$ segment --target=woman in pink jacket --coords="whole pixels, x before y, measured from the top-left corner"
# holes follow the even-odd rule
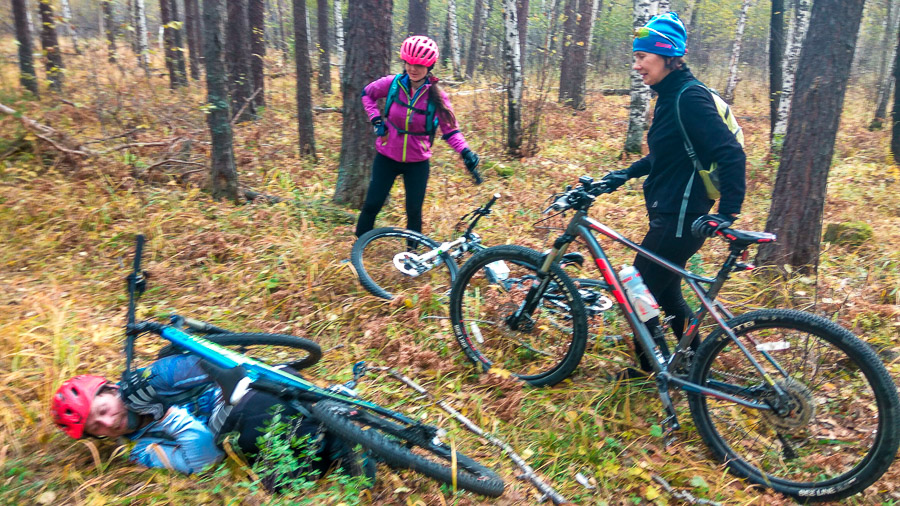
[[[402,43],[400,53],[405,69],[402,74],[385,76],[367,85],[363,90],[362,102],[373,125],[376,136],[375,144],[377,153],[373,163],[372,177],[355,231],[357,237],[372,229],[377,215],[381,209],[397,176],[402,174],[406,193],[407,229],[422,232],[422,209],[430,168],[431,146],[438,127],[444,140],[461,156],[476,185],[483,181],[477,169],[479,158],[468,146],[461,132],[446,93],[441,90],[431,72],[438,57],[438,47],[434,41],[424,36],[411,36]],[[384,118],[378,109],[376,101],[383,97],[386,101]]]

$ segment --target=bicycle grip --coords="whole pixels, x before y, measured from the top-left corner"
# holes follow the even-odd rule
[[[214,334],[229,333],[229,331],[205,322],[191,318],[183,317],[183,321],[185,326],[194,331],[202,333]]]
[[[136,239],[135,255],[134,260],[133,267],[133,271],[138,274],[140,273],[142,252],[145,240],[144,234],[138,234],[135,239]]]
[[[499,198],[500,198],[501,194],[499,193],[495,193],[492,197],[490,201],[483,207],[484,211],[488,211]]]

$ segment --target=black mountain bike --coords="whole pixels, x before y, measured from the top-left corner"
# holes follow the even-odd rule
[[[322,388],[299,376],[272,366],[286,364],[296,369],[313,365],[321,356],[321,348],[312,341],[287,335],[248,333],[232,333],[204,322],[173,315],[170,324],[147,321],[135,322],[135,304],[147,285],[140,267],[144,238],[138,234],[133,272],[127,277],[129,300],[125,347],[126,357],[126,373],[131,371],[134,343],[142,334],[155,334],[171,342],[159,355],[166,356],[177,353],[193,353],[219,368],[228,369],[242,367],[246,376],[254,380],[249,387],[277,395],[306,416],[314,417],[328,429],[353,445],[358,444],[374,454],[391,467],[411,469],[444,483],[455,483],[460,488],[491,497],[501,496],[505,484],[497,474],[442,442],[443,430],[410,418],[400,413],[358,398],[353,388],[365,371],[364,363],[354,365],[354,379],[342,385]]]
[[[578,287],[557,264],[571,242],[581,237],[593,256],[608,289],[631,326],[637,346],[649,357],[666,416],[662,424],[668,437],[680,427],[669,392],[672,387],[686,391],[694,424],[713,454],[735,474],[803,501],[835,500],[860,492],[879,478],[891,465],[900,442],[900,402],[894,382],[872,349],[847,330],[822,317],[796,310],[768,309],[753,311],[735,317],[715,298],[732,272],[754,268],[740,260],[751,245],[775,241],[773,234],[724,229],[717,234],[729,244],[729,254],[713,279],[685,271],[635,244],[586,214],[597,196],[610,192],[604,185],[584,176],[577,187],[558,195],[548,210],[575,211],[570,223],[547,255],[519,246],[497,246],[475,254],[461,270],[452,291],[450,313],[456,339],[471,359],[483,368],[503,367],[533,385],[553,385],[566,377],[577,367],[587,343],[587,317]],[[671,354],[666,344],[663,327],[650,329],[640,319],[594,232],[620,243],[682,277],[702,304]],[[511,267],[508,280],[522,280],[510,286],[483,279],[481,266],[502,260]],[[701,342],[700,323],[709,316],[717,327]]]

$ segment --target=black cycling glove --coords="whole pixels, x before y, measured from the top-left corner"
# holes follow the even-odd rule
[[[151,370],[148,368],[124,372],[120,384],[120,394],[127,409],[140,414],[147,414],[152,416],[154,420],[161,419],[165,413],[166,408],[163,402],[159,399],[155,390],[150,384]]]
[[[483,178],[477,168],[480,162],[479,156],[468,148],[466,148],[460,153],[466,167],[472,176],[473,180],[476,185],[480,185],[483,181]]]
[[[622,169],[620,170],[613,171],[602,177],[601,181],[610,191],[614,191],[625,183],[630,178],[626,169]]]
[[[720,230],[730,227],[736,219],[732,216],[721,214],[706,214],[694,221],[691,226],[692,234],[696,237],[712,237]]]
[[[374,132],[377,137],[382,137],[387,135],[387,127],[381,117],[382,116],[377,116],[371,120],[373,127]]]

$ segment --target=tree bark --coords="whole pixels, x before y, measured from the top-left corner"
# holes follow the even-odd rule
[[[629,112],[629,125],[624,148],[627,153],[641,153],[641,147],[650,104],[650,88],[644,84],[639,74],[633,68],[630,72],[631,86],[631,102]],[[652,5],[649,0],[634,0],[633,25],[635,29],[643,26],[650,20]]]
[[[187,86],[187,73],[185,61],[183,19],[178,10],[178,0],[171,0],[171,13],[173,25],[170,29],[171,33],[172,55],[176,75],[178,79],[178,86]]]
[[[250,71],[250,50],[247,0],[226,0],[227,9],[226,40],[226,67],[230,86],[232,114],[239,115],[235,118],[236,122],[241,122],[255,119],[255,106],[251,98],[253,94],[253,83]]]
[[[893,75],[894,100],[892,110],[892,119],[891,124],[892,126],[890,147],[896,166],[900,160],[900,101],[897,97],[897,90],[900,89],[900,50],[895,50],[892,75]],[[898,39],[897,43],[900,47],[900,32],[898,32]]]
[[[225,51],[224,10],[224,0],[203,0],[204,50],[208,98],[207,103],[208,110],[206,116],[211,135],[211,157],[210,186],[213,197],[219,199],[224,197],[238,202],[238,179],[233,149],[233,139],[230,121],[229,98],[225,65],[223,61],[223,51]]]
[[[596,4],[594,0],[579,0],[575,33],[573,43],[567,53],[570,62],[567,66],[569,74],[565,78],[568,83],[567,91],[569,95],[564,103],[577,110],[586,109],[586,100],[585,93],[589,45],[593,24]]]
[[[42,24],[41,40],[43,50],[45,54],[45,60],[46,76],[50,84],[50,88],[58,93],[62,91],[64,67],[60,50],[56,28],[54,12],[49,0],[39,0],[39,8]]]
[[[463,79],[461,65],[460,47],[457,15],[456,0],[448,0],[449,24],[448,28],[450,36],[451,58],[453,69],[453,76],[455,80],[460,81]]]
[[[429,10],[429,0],[409,0],[407,27],[407,36],[418,35],[423,35],[428,36]]]
[[[517,14],[518,34],[520,49],[520,63],[521,71],[524,72],[527,56],[527,31],[529,15],[529,0],[516,0]]]
[[[774,138],[775,124],[782,90],[783,78],[782,73],[785,41],[784,36],[784,0],[772,0],[770,14],[769,49],[769,76],[770,98],[770,141]]]
[[[318,88],[321,93],[332,94],[331,79],[331,65],[330,44],[328,30],[328,26],[329,8],[327,0],[317,0],[317,10],[318,24],[317,28],[318,40],[318,61],[319,65],[318,80]]]
[[[559,94],[558,101],[562,104],[571,106],[573,96],[572,83],[570,79],[573,61],[572,56],[573,49],[577,27],[578,0],[566,0],[563,14],[564,18],[563,27],[563,35],[561,52]]]
[[[778,242],[760,246],[757,262],[763,265],[781,266],[787,264],[805,271],[817,265],[828,174],[834,151],[834,145],[865,0],[816,0],[813,5],[808,34],[804,43],[796,77],[796,91],[780,164],[775,182],[766,230],[778,235]]]
[[[20,75],[20,82],[23,87],[36,97],[39,97],[39,88],[33,58],[33,46],[32,35],[28,25],[26,4],[24,0],[12,0],[12,9],[14,18],[18,48],[18,52]]]
[[[68,34],[72,40],[74,52],[80,56],[82,54],[80,46],[78,33],[72,21],[72,14],[70,4],[68,0],[60,0],[60,3],[62,11],[62,20]]]
[[[336,203],[350,205],[358,209],[362,206],[371,173],[371,166],[375,153],[371,124],[360,101],[362,90],[369,82],[388,74],[391,55],[396,53],[391,43],[393,0],[353,0],[348,3],[346,31],[346,59],[342,82],[342,89],[344,98],[342,111],[343,120],[341,150],[335,194],[333,199]]]
[[[185,69],[182,49],[179,44],[180,42],[180,30],[176,28],[178,20],[175,0],[160,0],[160,20],[163,28],[164,48],[165,59],[170,79],[170,88],[173,89],[186,85]]]
[[[339,76],[343,76],[345,54],[344,45],[344,26],[343,21],[341,0],[333,0],[334,20],[335,46],[338,59]]]
[[[265,0],[249,0],[248,10],[248,14],[250,41],[250,67],[252,78],[252,92],[254,96],[253,100],[256,107],[265,107],[265,77],[264,60],[266,52],[265,41]]]
[[[884,52],[883,57],[880,63],[877,81],[878,91],[876,101],[876,108],[873,120],[869,126],[869,130],[880,130],[885,120],[888,101],[889,101],[893,85],[893,64],[897,47],[894,41],[897,28],[896,19],[900,18],[893,10],[893,0],[885,0],[886,10],[882,48],[893,47],[891,52]]]
[[[775,127],[773,142],[777,142],[778,138],[783,137],[787,129],[794,89],[795,76],[800,56],[801,50],[805,40],[809,25],[812,0],[798,0],[795,9],[795,18],[789,30],[789,34],[784,61],[783,76],[783,83]]]
[[[298,147],[300,155],[305,157],[316,158],[311,93],[311,79],[312,75],[308,47],[308,40],[306,31],[307,27],[304,21],[306,17],[306,0],[293,0],[294,34],[297,83],[296,92],[298,115],[298,128],[299,138]]]
[[[521,155],[523,135],[522,116],[522,101],[524,84],[523,80],[518,25],[517,13],[518,8],[517,0],[504,0],[504,58],[506,70],[508,115],[507,120],[507,154],[516,157]]]
[[[280,43],[279,48],[282,53],[282,63],[286,65],[287,57],[290,51],[289,44],[288,46],[286,31],[284,25],[283,5],[281,0],[275,0],[276,11],[277,15],[278,30]]]
[[[476,56],[477,62],[482,64],[482,68],[486,67],[485,59],[487,54],[488,38],[488,24],[491,14],[494,0],[485,0],[485,7],[482,26],[483,26],[482,33],[480,37],[480,45]]]
[[[738,75],[744,30],[746,23],[747,13],[751,0],[743,0],[735,34],[729,68],[729,76],[723,96],[723,98],[728,104],[732,104],[734,100],[735,89],[739,79]]]
[[[196,25],[198,21],[196,14],[196,5],[198,0],[184,0],[185,13],[184,17],[185,21],[184,25],[189,55],[189,66],[191,79],[199,80],[199,60],[198,56],[199,50],[197,38],[197,30]]]
[[[135,0],[135,40],[137,44],[137,53],[139,66],[144,69],[146,73],[149,73],[149,48],[148,33],[146,19],[146,11],[145,0]]]
[[[117,59],[115,37],[116,39],[116,28],[113,8],[111,0],[102,0],[102,17],[105,35],[108,42],[108,61],[111,63],[116,63]]]

